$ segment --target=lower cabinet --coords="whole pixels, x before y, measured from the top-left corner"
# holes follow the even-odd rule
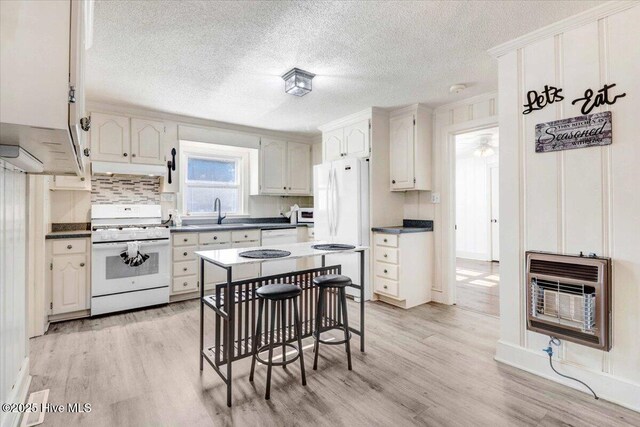
[[[50,303],[51,315],[60,315],[90,309],[90,292],[89,288],[90,278],[90,258],[89,251],[90,245],[87,239],[68,239],[53,240],[49,248],[50,252],[50,268],[51,298]]]
[[[431,301],[431,290],[433,283],[433,233],[429,232],[398,234],[374,233],[373,262],[373,290],[379,300],[404,308],[410,308]]]

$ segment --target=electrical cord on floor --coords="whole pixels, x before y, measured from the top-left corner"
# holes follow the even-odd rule
[[[586,387],[593,395],[596,400],[600,399],[596,394],[591,387],[584,382],[576,378],[563,374],[556,370],[553,364],[553,358],[552,360],[553,353],[553,349],[551,345],[560,346],[561,341],[556,337],[550,337],[549,346],[542,350],[547,353],[549,357],[549,363],[551,368],[554,372],[560,376],[580,383]]]

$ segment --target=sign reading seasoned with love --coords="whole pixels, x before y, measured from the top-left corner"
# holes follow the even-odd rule
[[[608,145],[612,144],[612,117],[610,111],[581,116],[539,124],[536,125],[536,132],[535,151],[539,153],[546,152],[588,147]]]

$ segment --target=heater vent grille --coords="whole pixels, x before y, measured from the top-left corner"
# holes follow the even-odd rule
[[[598,282],[599,267],[595,265],[587,265],[570,262],[558,262],[546,260],[532,259],[530,266],[530,273],[541,274],[549,276],[554,276],[592,282]]]

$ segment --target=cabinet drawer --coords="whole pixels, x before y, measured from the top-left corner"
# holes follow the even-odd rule
[[[198,237],[197,233],[174,233],[173,238],[173,246],[190,246],[198,244]]]
[[[204,232],[199,234],[199,243],[202,245],[206,244],[210,244],[227,243],[231,241],[231,232]]]
[[[398,256],[399,250],[385,247],[379,246],[375,248],[376,261],[380,261],[393,264],[398,264]]]
[[[197,261],[187,261],[183,262],[174,262],[173,267],[173,275],[177,277],[180,276],[197,275]]]
[[[398,267],[394,265],[384,263],[376,261],[375,264],[375,275],[380,277],[394,280],[398,280]]]
[[[196,260],[195,252],[198,248],[195,246],[185,246],[183,247],[179,247],[173,248],[173,261],[176,262],[190,260]]]
[[[56,240],[53,242],[52,249],[54,255],[83,253],[86,253],[87,249],[87,239],[65,239],[63,240]]]
[[[198,289],[198,283],[197,276],[186,276],[184,277],[178,277],[173,279],[173,285],[172,289],[174,293],[190,291],[194,291]]]
[[[398,282],[393,280],[389,280],[378,277],[374,278],[374,291],[376,292],[394,296],[397,297],[399,294],[399,289]]]
[[[251,229],[249,230],[240,230],[231,232],[232,242],[256,241],[260,241],[260,233],[261,233],[259,229]]]
[[[394,247],[398,247],[398,236],[393,234],[377,233],[374,238],[375,245],[381,246]]]

